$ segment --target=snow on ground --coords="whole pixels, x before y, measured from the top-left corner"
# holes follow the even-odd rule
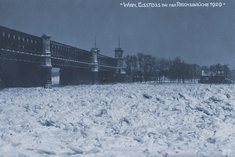
[[[0,91],[0,156],[3,157],[45,157],[49,156],[68,157],[99,156],[110,157],[117,156],[136,157],[140,156],[155,157],[162,157],[203,156],[228,155],[235,154],[235,85],[211,85],[189,84],[185,85],[181,84],[156,84],[152,83],[142,84],[134,84],[96,85],[66,86],[68,87],[54,87],[53,89],[35,88],[20,88],[4,89]]]

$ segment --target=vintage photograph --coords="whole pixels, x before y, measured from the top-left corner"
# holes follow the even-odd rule
[[[0,0],[0,157],[235,157],[235,25],[235,0],[229,0],[93,0]]]

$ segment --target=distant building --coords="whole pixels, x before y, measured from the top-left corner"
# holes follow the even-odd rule
[[[226,77],[225,72],[222,70],[210,71],[206,71],[202,70],[201,79],[200,77],[199,83],[210,84],[214,83],[217,84],[230,84],[234,83],[234,81]]]

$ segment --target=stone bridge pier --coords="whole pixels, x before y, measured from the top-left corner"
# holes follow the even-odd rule
[[[51,75],[52,71],[52,65],[51,58],[50,43],[50,39],[51,37],[47,35],[43,35],[42,38],[43,45],[42,60],[42,65],[41,63],[42,70],[44,74],[44,78],[42,80],[45,88],[51,88],[52,84],[52,73]]]
[[[92,65],[91,69],[92,77],[92,83],[94,84],[98,84],[99,82],[98,74],[99,74],[98,58],[98,54],[100,51],[99,49],[95,47],[96,48],[92,48],[91,50],[92,56]]]

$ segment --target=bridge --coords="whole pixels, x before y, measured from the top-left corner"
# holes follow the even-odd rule
[[[115,58],[100,54],[100,50],[96,46],[89,51],[85,50],[61,43],[51,40],[51,37],[47,35],[40,37],[14,30],[6,27],[0,26],[0,78],[5,87],[29,87],[38,86],[51,87],[52,68],[55,67],[60,69],[60,84],[63,85],[86,84],[123,82],[124,81],[125,73],[123,66],[123,51],[120,47],[115,49]]]

